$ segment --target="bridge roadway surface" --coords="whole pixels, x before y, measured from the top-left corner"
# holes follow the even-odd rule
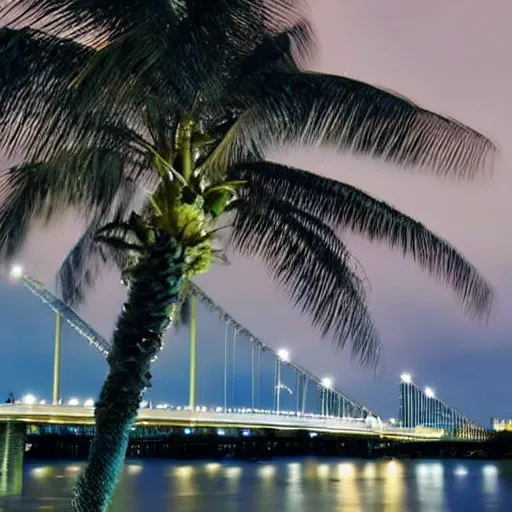
[[[402,440],[440,440],[443,436],[441,431],[423,432],[416,432],[412,429],[402,428],[387,424],[368,423],[363,420],[311,415],[298,416],[294,414],[271,414],[251,411],[239,412],[197,411],[144,408],[139,410],[136,425],[147,426],[210,427],[286,430],[298,430],[337,434],[346,434]],[[94,409],[90,407],[61,405],[0,404],[0,422],[16,421],[31,424],[81,425],[94,425]]]

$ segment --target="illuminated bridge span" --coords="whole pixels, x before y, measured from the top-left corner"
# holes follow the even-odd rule
[[[189,402],[187,407],[172,407],[167,404],[157,404],[154,409],[148,394],[142,403],[138,420],[188,427],[192,424],[220,426],[229,424],[272,429],[287,429],[360,433],[369,436],[396,436],[403,438],[439,439],[445,437],[480,438],[484,430],[454,409],[423,392],[408,379],[402,380],[400,421],[384,422],[366,406],[336,389],[331,378],[318,378],[292,361],[288,350],[283,348],[275,351],[238,322],[195,285],[190,283],[190,299],[192,318],[190,330],[189,387]],[[60,357],[61,317],[105,356],[110,352],[110,343],[98,333],[75,312],[46,289],[43,284],[24,273],[22,267],[16,266],[11,270],[11,277],[17,279],[56,313],[57,319],[55,346],[52,406],[44,404],[40,397],[28,396],[20,404],[0,406],[0,421],[14,420],[28,423],[63,422],[68,424],[76,419],[85,424],[93,420],[92,407],[95,401],[88,399],[81,408],[78,400],[73,398],[63,401],[60,388]],[[218,340],[208,339],[207,349],[199,354],[208,354],[204,361],[208,366],[208,372],[197,371],[196,319],[198,304],[217,315],[224,329]],[[221,383],[216,398],[211,392],[205,406],[196,404],[196,377],[206,374],[211,382]],[[223,375],[212,377],[211,372],[217,366]],[[184,402],[175,396],[169,402],[175,404]],[[177,368],[185,367],[182,361],[176,361]],[[440,418],[450,418],[449,422]]]
[[[407,429],[380,422],[373,418],[362,419],[323,417],[318,415],[272,414],[268,411],[255,411],[242,409],[238,411],[226,412],[214,410],[191,411],[187,407],[172,409],[139,409],[136,426],[180,427],[188,431],[194,428],[227,428],[273,430],[297,430],[321,433],[356,435],[401,440],[437,440],[443,436],[438,430],[417,432],[413,429]],[[0,408],[0,422],[16,421],[34,425],[48,424],[59,425],[94,425],[94,411],[92,407],[53,405],[2,404]]]
[[[318,378],[291,361],[289,352],[284,349],[274,350],[250,332],[211,299],[197,286],[190,283],[190,291],[194,302],[198,301],[205,306],[207,310],[217,313],[220,321],[224,324],[223,349],[223,385],[222,410],[227,410],[241,407],[278,412],[290,409],[299,414],[316,413],[326,416],[364,419],[377,416],[368,408],[334,388],[332,378]],[[44,284],[25,273],[21,266],[14,266],[11,270],[11,277],[18,280],[36,296],[57,314],[57,323],[54,374],[53,404],[61,403],[60,382],[60,318],[64,318],[69,325],[105,356],[110,352],[110,343],[87,323],[73,310],[45,288]],[[196,410],[196,340],[191,338],[190,371],[190,393],[189,408]],[[236,381],[240,372],[249,377],[250,397],[245,398],[246,403],[241,403],[237,392],[242,383]],[[210,348],[212,352],[218,353],[222,351]],[[195,336],[195,327],[190,333]],[[269,384],[269,378],[274,381]]]
[[[431,429],[442,429],[448,437],[470,439],[486,438],[487,429],[470,419],[465,415],[439,398],[431,387],[422,388],[413,382],[411,374],[404,372],[401,376],[400,389],[400,401],[399,424],[406,428],[418,429],[425,427]]]

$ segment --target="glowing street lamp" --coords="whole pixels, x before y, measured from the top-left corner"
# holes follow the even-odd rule
[[[86,407],[90,408],[94,407],[94,400],[92,399],[87,399],[84,403],[84,407]]]
[[[54,406],[60,404],[60,366],[61,344],[61,334],[62,318],[60,314],[56,312],[56,319],[54,347],[54,359],[53,382],[52,402]],[[16,264],[11,266],[9,274],[12,280],[22,280],[26,282],[32,280],[24,273],[23,266],[19,264]]]
[[[22,399],[22,403],[28,405],[34,405],[36,402],[36,398],[35,396],[31,394],[26,394]]]
[[[426,418],[427,426],[432,426],[435,422],[435,413],[436,405],[433,401],[435,394],[433,389],[427,386],[424,391],[426,398],[425,403],[426,401]]]
[[[280,394],[282,385],[281,380],[281,363],[288,363],[290,359],[290,352],[286,349],[282,348],[277,351],[276,368],[276,409],[276,413],[279,414],[280,408]]]
[[[425,394],[427,397],[428,398],[435,398],[435,394],[433,390],[429,387],[426,387],[425,390]]]
[[[411,427],[415,426],[416,422],[414,418],[414,413],[418,409],[413,405],[418,391],[415,386],[412,386],[412,375],[408,372],[403,372],[400,376],[401,384],[400,388],[401,410],[401,420],[404,427]]]
[[[23,268],[20,264],[16,264],[11,267],[9,275],[10,275],[11,279],[17,280],[21,278],[23,275]]]
[[[328,395],[329,390],[332,389],[333,384],[333,380],[331,378],[327,377],[321,380],[322,392],[321,405],[322,415],[328,415],[328,403],[326,408],[325,398],[326,394]]]
[[[333,385],[333,380],[330,378],[323,378],[321,381],[321,385],[326,389],[331,389]]]
[[[68,401],[68,405],[71,406],[75,407],[79,405],[79,400],[76,398],[72,398]]]
[[[412,381],[412,377],[410,373],[405,372],[401,374],[400,378],[402,382],[406,384],[410,384]]]
[[[288,350],[286,349],[279,349],[277,353],[278,357],[281,361],[286,363],[289,362],[290,358],[290,354]]]

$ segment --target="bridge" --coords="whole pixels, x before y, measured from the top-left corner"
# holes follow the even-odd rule
[[[450,438],[479,439],[485,437],[485,429],[439,399],[433,397],[430,389],[423,390],[413,384],[409,374],[402,375],[400,387],[400,414],[398,420],[384,421],[368,407],[334,388],[333,380],[327,377],[318,378],[292,361],[288,349],[274,350],[239,323],[228,313],[220,307],[197,286],[190,284],[192,319],[190,330],[189,401],[187,405],[152,404],[148,399],[142,401],[137,424],[175,426],[187,429],[194,425],[221,428],[227,425],[240,428],[291,429],[312,432],[325,432],[383,438],[436,440]],[[64,406],[60,388],[60,360],[62,329],[61,321],[65,321],[105,357],[110,352],[110,343],[76,313],[53,294],[40,282],[25,273],[20,266],[13,266],[11,275],[53,310],[56,316],[53,385],[52,401],[49,405],[39,397],[25,396],[20,403],[0,405],[0,422],[20,422],[30,424],[88,425],[93,423],[93,400],[89,399],[80,406],[79,400],[71,397]],[[209,345],[209,351],[222,354],[222,376],[217,380],[222,382],[222,404],[196,405],[197,355],[196,320],[198,302],[217,314],[224,327],[223,347]],[[242,402],[235,392],[237,381],[245,376],[244,384],[250,391]]]
[[[443,437],[443,432],[438,429],[424,430],[417,431],[413,428],[405,428],[383,423],[370,417],[365,419],[328,417],[310,414],[305,415],[290,413],[273,414],[272,411],[266,411],[246,409],[224,411],[220,408],[209,410],[205,407],[193,412],[189,407],[179,407],[174,409],[161,409],[144,408],[139,410],[135,426],[152,427],[179,427],[190,434],[193,428],[216,428],[222,434],[224,428],[235,428],[249,433],[252,429],[292,430],[316,433],[345,434],[399,440],[436,440]],[[94,425],[94,407],[36,404],[32,405],[18,404],[2,404],[0,408],[0,422],[19,422],[34,425],[46,424],[59,425]]]
[[[428,386],[423,388],[414,382],[411,373],[403,373],[400,377],[400,396],[399,423],[406,428],[414,428],[420,425],[429,428],[442,430],[447,437],[458,438],[480,438],[485,437],[486,429],[477,423],[469,419],[466,415],[437,396],[433,389]]]

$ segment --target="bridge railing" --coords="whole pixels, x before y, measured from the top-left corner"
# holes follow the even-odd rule
[[[200,425],[233,426],[244,428],[259,428],[302,429],[312,431],[340,433],[347,432],[390,435],[395,434],[401,437],[406,437],[422,439],[437,439],[439,435],[425,433],[418,433],[411,429],[375,422],[368,422],[353,418],[323,417],[312,415],[297,416],[282,414],[269,414],[247,410],[243,412],[193,411],[183,408],[179,410],[145,408],[139,410],[138,421],[143,424],[182,422],[192,426],[196,424]],[[89,423],[94,420],[94,408],[64,405],[50,405],[0,404],[0,421],[23,421],[29,423],[38,421],[56,423],[84,422]]]

